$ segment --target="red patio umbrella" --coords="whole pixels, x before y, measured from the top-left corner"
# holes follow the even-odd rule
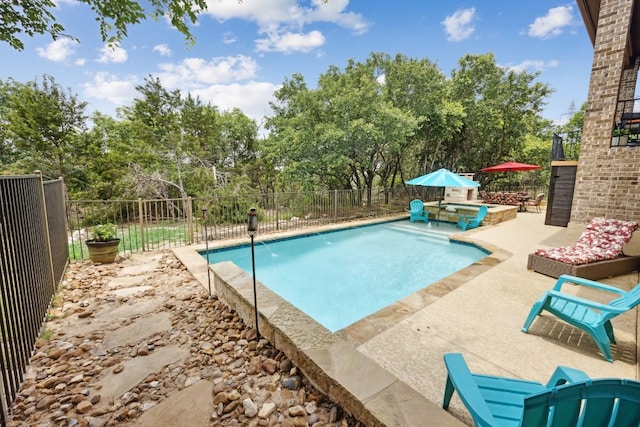
[[[541,167],[536,165],[527,164],[515,162],[508,162],[500,164],[480,169],[483,172],[508,172],[525,171],[541,169]]]

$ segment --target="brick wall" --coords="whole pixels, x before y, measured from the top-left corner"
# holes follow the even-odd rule
[[[618,100],[633,98],[638,67],[638,61],[632,70],[623,70],[625,44],[628,37],[634,0],[601,0],[597,31],[584,126],[571,214],[571,222],[586,224],[595,216],[603,216],[621,219],[632,219],[640,222],[640,195],[638,181],[640,174],[640,147],[610,147]]]

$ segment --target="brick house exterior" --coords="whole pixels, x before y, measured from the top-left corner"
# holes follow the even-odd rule
[[[640,59],[640,46],[638,42],[640,19],[640,0],[576,0],[594,48],[594,53],[574,192],[569,227],[587,224],[592,217],[599,216],[640,221],[640,146],[612,146],[612,133],[624,110],[633,111],[633,102],[621,104],[621,100],[631,100],[634,96]],[[640,111],[640,105],[634,110]]]

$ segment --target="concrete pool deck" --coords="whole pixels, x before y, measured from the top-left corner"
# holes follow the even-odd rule
[[[604,360],[589,336],[547,315],[539,317],[533,324],[528,334],[521,333],[520,329],[534,301],[555,283],[555,279],[526,270],[527,256],[537,248],[566,245],[566,228],[544,225],[545,213],[523,212],[516,219],[472,230],[460,235],[460,239],[478,243],[494,252],[492,256],[351,326],[332,334],[268,290],[259,285],[260,332],[277,347],[287,352],[318,387],[368,425],[461,425],[469,422],[468,414],[456,396],[448,413],[440,409],[446,374],[442,356],[446,352],[462,352],[473,371],[523,378],[545,382],[559,364],[581,369],[593,377],[620,377],[638,379],[637,354],[637,308],[612,321],[618,344],[613,346],[614,364]],[[213,267],[211,286],[243,316],[248,324],[253,324],[252,278],[228,262]],[[175,254],[208,289],[208,275],[205,260],[192,247],[176,249]],[[601,280],[628,290],[638,282],[638,273]],[[598,298],[580,287],[568,289],[590,298]],[[222,286],[223,280],[232,286]]]

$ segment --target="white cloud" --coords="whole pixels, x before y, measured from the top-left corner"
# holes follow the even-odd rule
[[[202,84],[219,84],[249,79],[254,77],[258,68],[257,64],[252,58],[242,55],[231,57],[217,57],[209,61],[199,58],[185,58],[181,63],[167,63],[159,65],[161,72],[157,74],[163,85],[169,88],[183,88],[185,84],[192,88]]]
[[[157,52],[162,56],[171,56],[172,52],[168,45],[166,44],[160,44],[153,47],[152,51]]]
[[[550,8],[546,16],[536,18],[534,22],[530,24],[528,34],[532,37],[544,39],[560,35],[566,27],[571,25],[573,20],[572,11],[573,13],[573,7],[569,5]]]
[[[368,31],[370,24],[365,20],[361,14],[345,11],[349,3],[349,0],[332,0],[325,2],[322,0],[312,0],[314,8],[309,11],[306,16],[307,22],[313,22],[317,21],[330,22],[352,30],[355,34],[362,34]]]
[[[128,54],[126,50],[118,46],[108,47],[110,46],[105,46],[100,49],[100,55],[96,62],[103,63],[122,63],[126,62],[128,58]]]
[[[108,101],[119,106],[129,104],[137,93],[135,89],[139,79],[135,76],[128,76],[124,78],[120,78],[107,72],[99,72],[94,76],[92,81],[81,85],[86,96]]]
[[[247,1],[239,2],[236,0],[206,0],[207,8],[203,13],[211,16],[219,21],[223,21],[235,18],[258,22],[281,22],[300,17],[299,9],[295,0],[277,0]]]
[[[54,4],[57,9],[58,7],[59,9],[60,5],[65,4],[72,6],[81,5],[81,3],[77,0],[54,0]]]
[[[209,15],[218,20],[223,21],[235,18],[256,22],[262,27],[266,27],[283,24],[301,26],[305,24],[316,22],[331,22],[350,29],[357,33],[366,32],[370,25],[361,14],[345,11],[350,0],[331,0],[327,2],[320,0],[312,0],[309,7],[302,6],[298,0],[267,0],[238,2],[237,0],[207,0],[207,9],[204,13]]]
[[[75,52],[75,47],[78,43],[68,38],[61,38],[50,43],[44,48],[37,48],[38,55],[47,59],[51,61],[58,62],[64,61]]]
[[[239,108],[248,116],[260,123],[265,115],[270,113],[269,101],[273,100],[273,93],[280,87],[276,84],[251,80],[254,76],[258,67],[253,59],[240,55],[233,57],[217,57],[209,61],[199,58],[188,58],[176,64],[169,63],[160,65],[161,72],[151,74],[160,79],[163,87],[168,90],[179,89],[183,95],[191,94],[218,107],[221,111]],[[98,72],[92,80],[81,85],[85,96],[108,101],[118,107],[131,104],[137,93],[135,87],[145,83],[137,76],[119,76],[106,72]],[[241,79],[250,81],[240,83]]]
[[[285,53],[298,52],[308,52],[316,48],[321,46],[325,43],[325,39],[321,32],[317,31],[312,31],[306,34],[289,32],[281,34],[269,34],[267,38],[256,40],[256,46],[258,51],[273,51]]]
[[[251,81],[244,83],[236,83],[228,85],[213,85],[190,91],[193,96],[197,96],[204,102],[208,102],[218,107],[220,111],[232,110],[234,108],[239,108],[245,114],[260,124],[264,116],[272,113],[269,104],[270,101],[274,101],[273,94],[281,86],[266,82]]]
[[[546,62],[542,60],[525,60],[519,64],[507,66],[503,67],[510,71],[518,72],[527,71],[542,71],[546,69],[557,67],[559,65],[559,61],[553,60]]]
[[[226,44],[232,44],[236,42],[237,40],[237,39],[234,34],[230,32],[226,32],[223,36],[223,43]]]
[[[456,11],[453,15],[447,16],[442,23],[445,29],[447,36],[447,40],[452,41],[461,41],[470,37],[475,30],[475,28],[472,23],[475,17],[475,8],[469,8]]]
[[[327,2],[320,0],[311,0],[309,6],[304,6],[297,0],[268,0],[239,2],[235,0],[207,0],[207,9],[204,13],[220,21],[236,18],[254,22],[258,25],[258,34],[267,34],[267,38],[257,39],[256,44],[259,50],[266,51],[292,52],[297,51],[308,52],[324,44],[325,38],[318,30],[303,32],[305,26],[320,22],[332,23],[349,29],[356,34],[362,34],[368,31],[370,25],[361,14],[347,11],[349,0],[331,0]]]

